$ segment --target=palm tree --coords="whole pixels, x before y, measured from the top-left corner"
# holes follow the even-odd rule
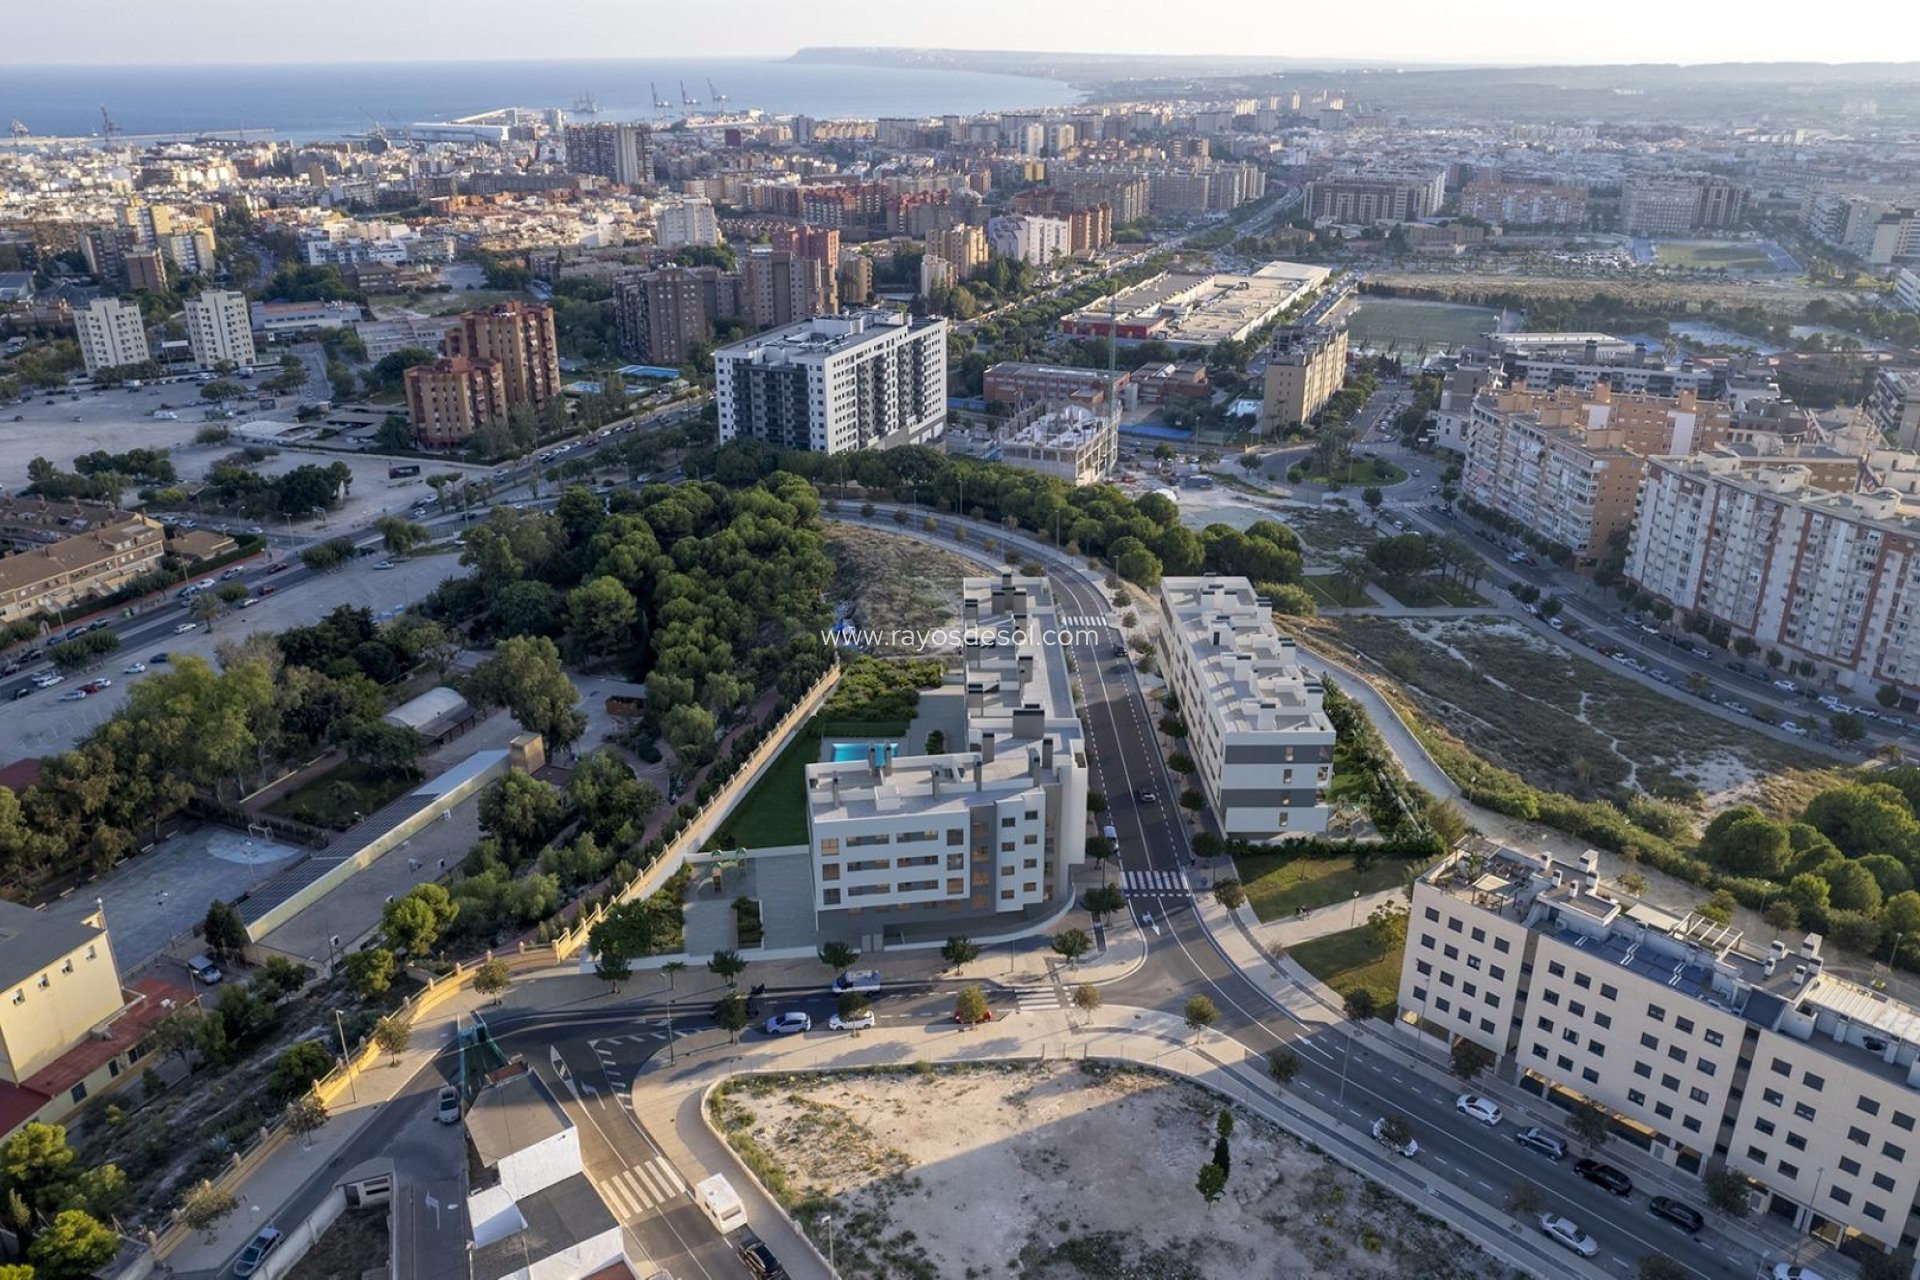
[[[1363,553],[1349,553],[1342,557],[1336,575],[1342,587],[1343,594],[1348,601],[1364,597],[1365,590],[1375,577],[1374,567]]]
[[[205,623],[210,633],[213,629],[214,620],[224,609],[224,603],[211,591],[204,591],[195,595],[190,603],[189,611],[194,620]]]

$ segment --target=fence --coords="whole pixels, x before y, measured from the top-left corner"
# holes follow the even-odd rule
[[[722,820],[822,706],[839,681],[842,670],[836,662],[762,740],[722,787],[693,815],[656,860],[603,905],[582,913],[571,928],[555,936],[551,945],[556,958],[569,958],[585,947],[591,931],[614,906],[649,896],[658,890],[718,828]]]

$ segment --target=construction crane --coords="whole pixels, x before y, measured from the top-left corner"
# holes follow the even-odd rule
[[[728,96],[720,92],[709,77],[706,82],[709,88],[709,100],[714,103],[718,104],[728,102]]]
[[[681,95],[682,105],[689,107],[695,107],[700,105],[700,102],[689,94],[685,88],[684,81],[679,82]]]
[[[17,154],[21,147],[21,140],[32,135],[31,131],[25,123],[16,117],[11,119],[9,125],[9,132],[14,141],[14,148]]]
[[[102,104],[99,109],[103,127],[103,137],[109,144],[116,136],[120,136],[123,132],[110,115],[106,107]]]
[[[670,109],[672,104],[668,101],[661,98],[655,86],[651,81],[649,87],[655,109],[664,111]]]

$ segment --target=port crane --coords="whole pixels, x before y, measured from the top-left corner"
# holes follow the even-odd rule
[[[109,143],[117,136],[123,135],[123,131],[110,115],[106,106],[101,104],[99,110],[103,128],[103,139]]]
[[[709,101],[718,104],[728,102],[728,96],[719,91],[712,80],[709,77],[706,82],[709,89]]]
[[[687,91],[683,81],[679,81],[679,85],[681,94],[682,106],[695,107],[700,105],[699,100],[692,97]]]
[[[663,111],[670,109],[672,103],[660,97],[654,83],[650,82],[649,87],[652,98],[652,104],[655,109]]]
[[[21,140],[31,136],[31,131],[25,123],[17,118],[11,118],[9,125],[9,132],[14,141],[14,148],[17,154],[21,147]]]

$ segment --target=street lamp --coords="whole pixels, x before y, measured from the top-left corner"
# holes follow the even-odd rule
[[[822,1213],[821,1220],[827,1229],[829,1250],[829,1265],[831,1270],[837,1270],[835,1259],[835,1240],[833,1228],[833,1219],[830,1214]]]
[[[1352,903],[1350,911],[1350,928],[1357,926],[1357,909],[1358,901],[1361,895],[1359,891],[1355,890],[1352,897]]]

